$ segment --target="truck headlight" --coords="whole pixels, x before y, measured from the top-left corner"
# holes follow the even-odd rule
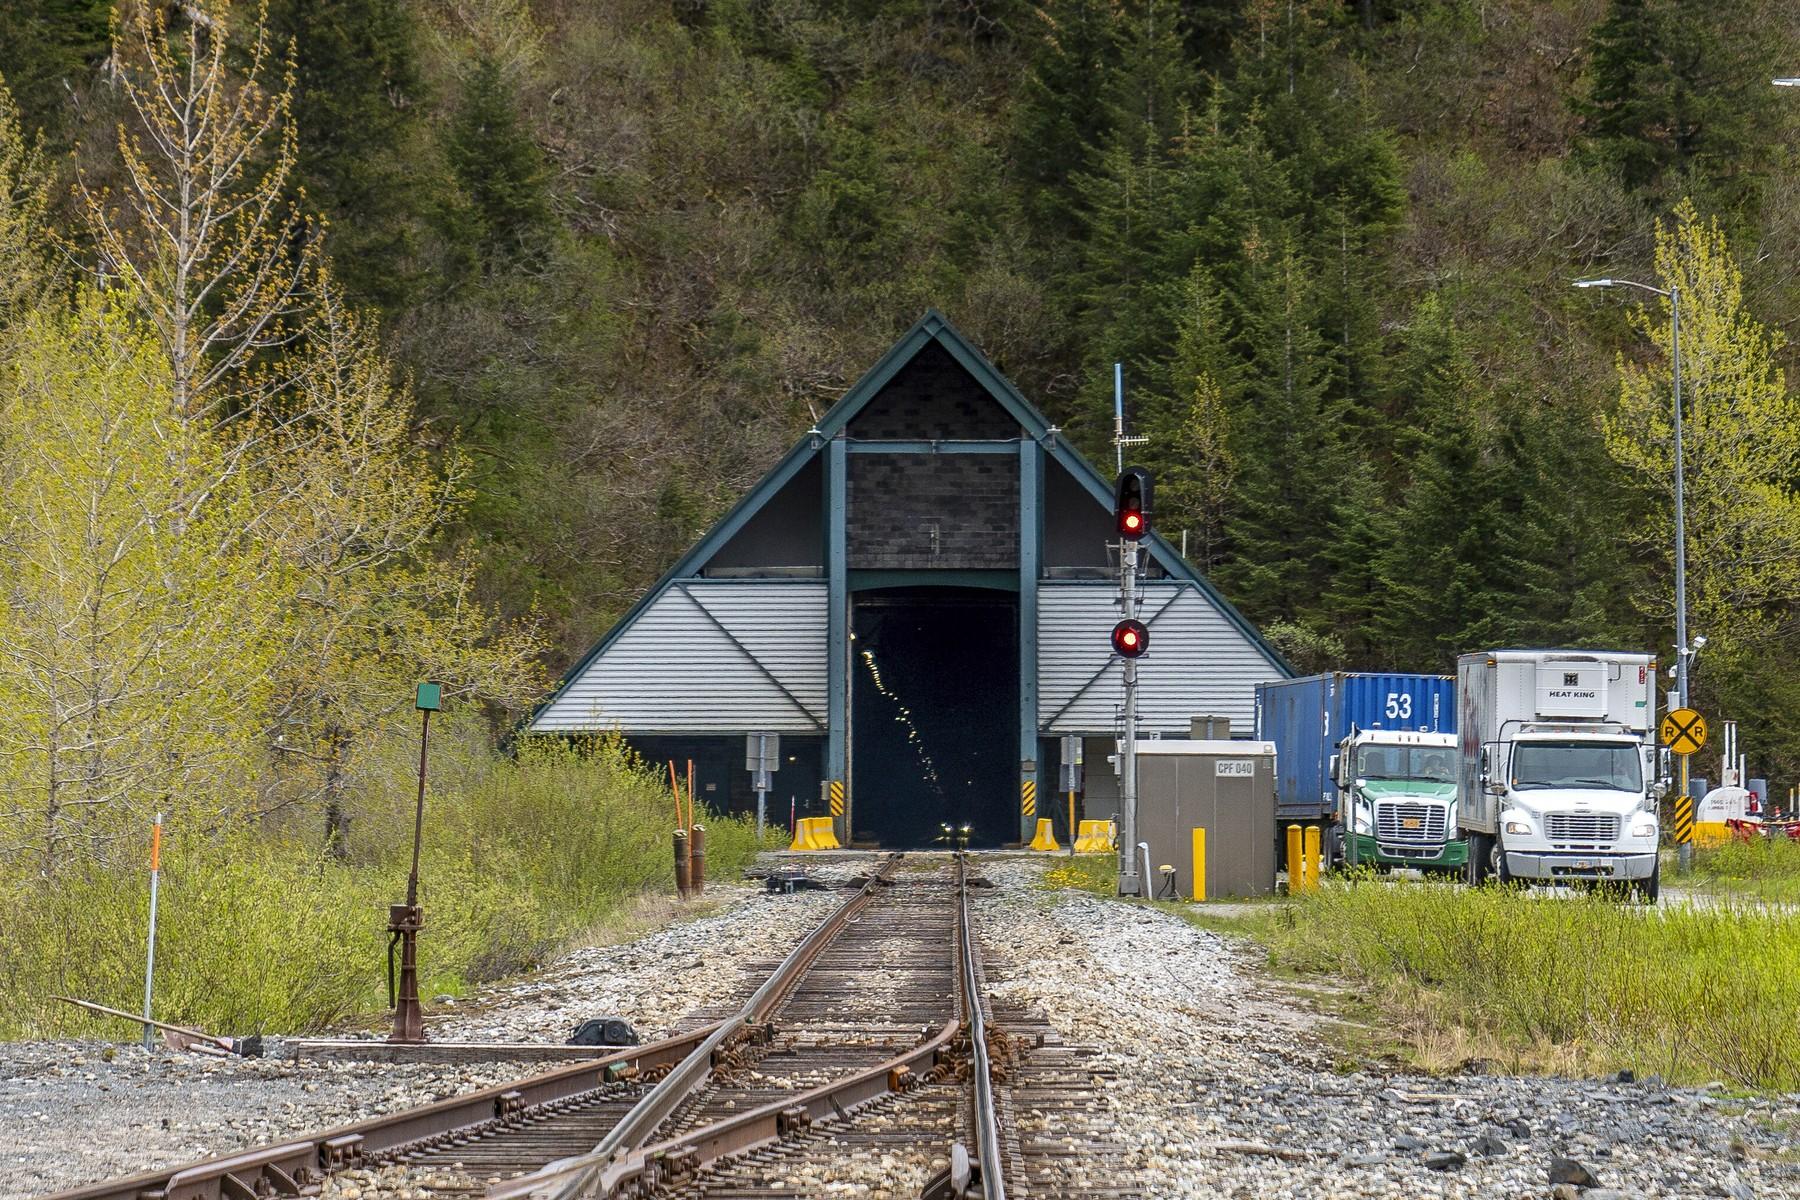
[[[1504,832],[1508,834],[1528,835],[1532,832],[1532,828],[1527,822],[1516,820],[1507,820],[1504,825]]]
[[[1640,819],[1632,826],[1632,836],[1637,838],[1656,837],[1658,830],[1656,819]]]

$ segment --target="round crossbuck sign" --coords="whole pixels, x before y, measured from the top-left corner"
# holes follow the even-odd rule
[[[1697,711],[1687,708],[1672,709],[1664,718],[1659,731],[1662,742],[1674,753],[1680,755],[1691,755],[1701,750],[1706,743],[1707,729],[1705,720]]]

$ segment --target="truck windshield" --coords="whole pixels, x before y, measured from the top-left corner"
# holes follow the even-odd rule
[[[1642,788],[1639,752],[1637,746],[1529,742],[1515,745],[1512,758],[1512,785],[1515,789],[1586,788],[1640,792]]]
[[[1431,747],[1380,746],[1363,746],[1358,752],[1356,776],[1366,779],[1396,779],[1455,782],[1452,751],[1446,748]]]

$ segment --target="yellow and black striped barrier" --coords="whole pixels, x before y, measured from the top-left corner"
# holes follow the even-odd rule
[[[844,814],[845,809],[844,792],[844,783],[840,780],[831,780],[828,789],[828,799],[830,815],[835,818],[841,818]]]
[[[1693,842],[1695,830],[1695,806],[1691,794],[1683,793],[1676,797],[1674,805],[1674,841],[1679,845]]]
[[[1021,782],[1021,811],[1023,816],[1028,818],[1035,816],[1037,787],[1034,780],[1027,779]]]

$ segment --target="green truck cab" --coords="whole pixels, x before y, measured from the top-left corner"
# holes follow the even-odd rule
[[[1368,729],[1352,731],[1332,756],[1330,770],[1338,795],[1343,865],[1382,868],[1410,867],[1425,870],[1461,871],[1467,860],[1467,843],[1457,836],[1457,739],[1455,734]]]

